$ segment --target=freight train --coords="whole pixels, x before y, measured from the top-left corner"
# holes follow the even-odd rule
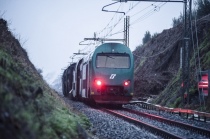
[[[93,101],[100,104],[115,104],[120,105],[128,103],[132,98],[133,94],[134,82],[133,78],[134,70],[134,60],[133,55],[130,49],[126,46],[120,43],[104,43],[96,48],[92,53],[80,59],[79,59],[77,63],[73,63],[63,72],[62,79],[62,88],[64,96],[70,96],[71,99],[76,100],[84,100]]]

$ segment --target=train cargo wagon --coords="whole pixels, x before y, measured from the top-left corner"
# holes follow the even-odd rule
[[[70,91],[72,90],[73,86],[72,81],[73,83],[73,74],[76,63],[72,63],[64,72],[62,78],[62,85],[63,95],[67,97],[68,96]]]

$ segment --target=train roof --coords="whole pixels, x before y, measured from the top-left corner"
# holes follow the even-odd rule
[[[126,45],[119,43],[105,43],[99,46],[95,49],[94,53],[111,53],[109,52],[116,53],[126,53],[131,54],[131,50]]]
[[[91,52],[90,53],[77,61],[77,63],[82,59],[83,59],[83,62],[90,61],[90,60],[94,54],[101,53],[111,53],[109,52],[116,53],[123,53],[132,54],[131,50],[125,45],[120,43],[110,42],[112,43],[108,42],[110,43],[105,43],[98,46],[97,46],[95,50]]]

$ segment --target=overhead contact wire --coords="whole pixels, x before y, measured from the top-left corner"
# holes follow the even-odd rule
[[[115,27],[119,24],[122,19],[123,19],[124,15],[122,16],[121,16],[117,22],[111,27],[111,30],[103,37],[105,38],[112,32]],[[139,4],[141,2],[139,2],[130,8],[129,9],[129,10],[125,12],[127,14]]]
[[[130,27],[135,24],[146,19],[150,16],[155,13],[154,8],[152,9],[145,14],[143,15],[139,18],[130,24]],[[152,6],[154,6],[152,5],[156,3],[154,3],[152,4],[140,11],[132,15],[131,17],[135,16],[141,12],[142,12]],[[111,36],[125,32],[123,30],[123,29],[120,30],[114,33],[109,35],[110,36]],[[160,8],[166,4],[166,1],[165,3],[159,6],[159,4],[158,7],[160,7]]]

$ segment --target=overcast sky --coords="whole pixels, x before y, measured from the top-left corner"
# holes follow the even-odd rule
[[[123,14],[110,13],[101,11],[102,7],[113,2],[112,0],[37,0],[0,0],[0,16],[8,21],[10,29],[20,41],[23,48],[25,48],[28,53],[30,59],[36,67],[43,70],[43,75],[45,76],[50,73],[61,74],[63,68],[67,67],[71,61],[71,57],[74,53],[79,51],[84,52],[89,51],[94,48],[94,45],[85,46],[78,43],[89,37],[93,37],[95,31],[98,37],[102,37],[111,31],[111,35],[122,31],[123,27]],[[130,16],[130,49],[134,50],[138,45],[142,43],[142,39],[146,31],[150,31],[151,34],[157,33],[161,33],[164,29],[168,29],[172,27],[172,17],[178,17],[183,10],[183,3],[136,2],[128,2],[126,3],[118,3],[105,9],[113,10],[117,10],[125,12],[131,10],[125,15]],[[108,38],[123,39],[123,33],[109,36]],[[87,44],[91,42],[83,42]],[[116,28],[112,27],[116,25]]]

